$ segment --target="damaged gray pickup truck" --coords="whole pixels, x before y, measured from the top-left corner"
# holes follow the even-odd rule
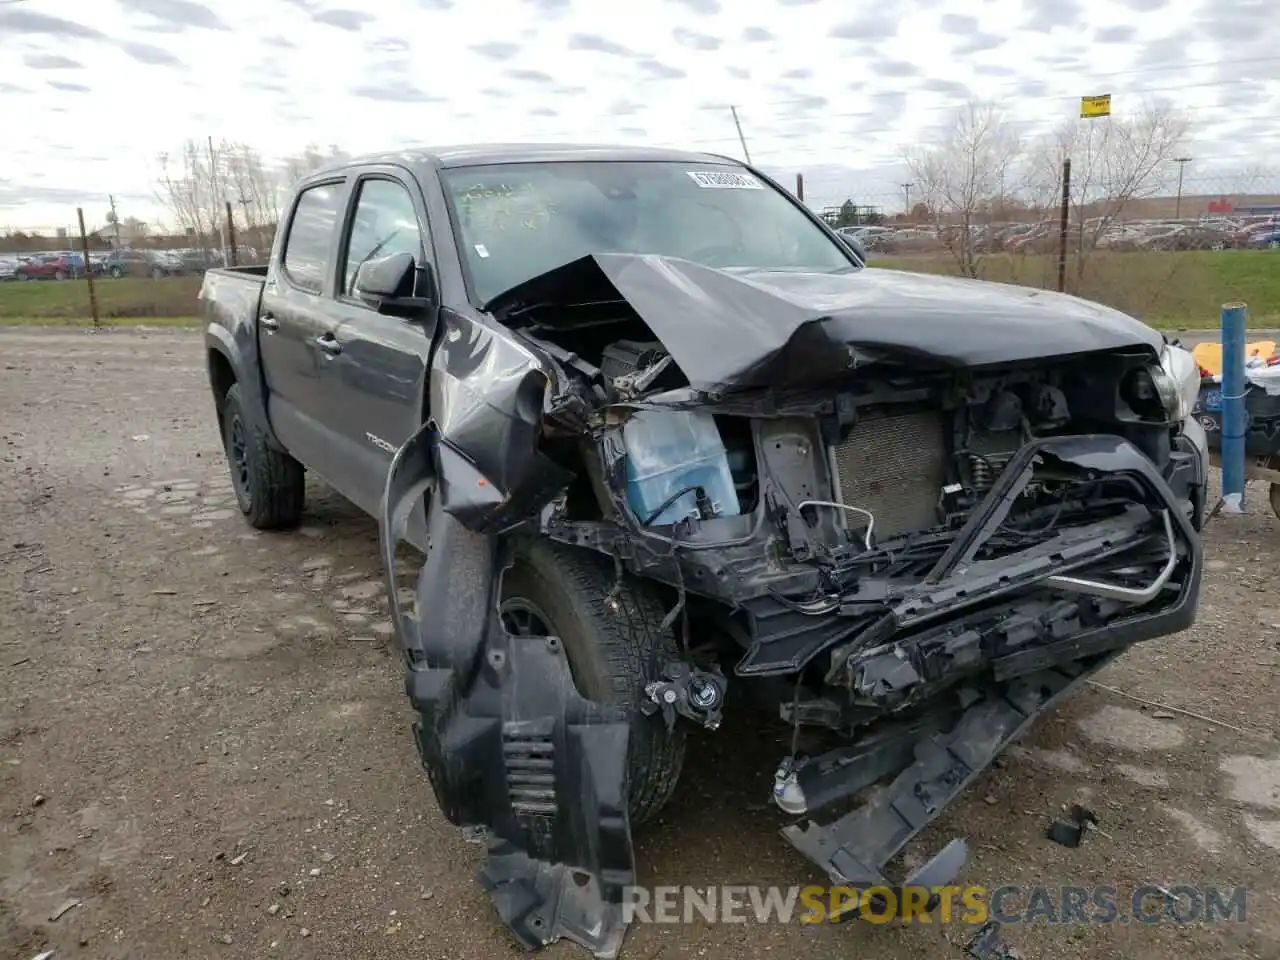
[[[756,700],[793,729],[818,728],[834,749],[811,757],[792,751],[761,771],[761,788],[789,818],[783,836],[835,882],[851,886],[950,883],[964,864],[964,840],[953,840],[908,878],[885,875],[891,859],[1030,723],[1126,647],[1191,625],[1201,578],[1207,464],[1204,435],[1190,415],[1200,380],[1190,355],[1138,321],[1099,305],[1040,290],[866,268],[862,254],[761,172],[723,157],[647,149],[513,146],[382,154],[311,175],[294,190],[267,266],[208,271],[202,293],[210,378],[239,504],[254,526],[280,529],[300,522],[307,469],[379,519],[387,582],[421,757],[445,817],[488,842],[481,880],[516,937],[530,948],[566,936],[607,957],[619,948],[634,870],[631,825],[654,817],[675,791],[690,729],[734,738],[738,700]],[[397,592],[401,540],[425,553],[412,604]]]

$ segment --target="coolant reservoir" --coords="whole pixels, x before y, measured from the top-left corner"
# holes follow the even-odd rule
[[[664,508],[665,502],[684,488],[702,487],[716,516],[737,516],[741,508],[734,485],[726,450],[712,414],[698,411],[638,411],[623,425],[623,441],[627,456],[627,501],[639,521],[644,524],[661,508],[661,512],[651,522],[655,525],[672,524],[686,517],[698,515],[696,492],[690,489]]]

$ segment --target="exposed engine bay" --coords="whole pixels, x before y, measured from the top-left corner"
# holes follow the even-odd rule
[[[828,823],[792,822],[783,835],[837,883],[858,886],[950,883],[964,863],[964,841],[950,843],[909,878],[887,876],[887,864],[1031,721],[1130,644],[1184,629],[1194,618],[1203,559],[1197,531],[1204,511],[1204,457],[1179,426],[1192,405],[1180,358],[1137,337],[1065,333],[1056,347],[1022,335],[991,344],[992,316],[982,315],[970,333],[905,334],[897,317],[857,321],[853,309],[819,314],[758,283],[711,270],[618,257],[556,270],[485,307],[538,362],[541,408],[532,412],[533,385],[509,409],[508,441],[529,441],[528,459],[494,472],[461,428],[430,424],[397,454],[384,501],[383,548],[394,596],[394,545],[424,490],[434,491],[426,522],[432,551],[419,579],[418,608],[436,611],[430,624],[392,605],[410,664],[408,689],[419,716],[419,745],[442,805],[455,823],[485,826],[492,851],[485,878],[503,917],[530,947],[565,935],[609,956],[621,940],[620,896],[633,874],[627,811],[626,715],[589,704],[573,690],[564,650],[521,642],[495,622],[512,536],[536,536],[607,559],[618,591],[629,578],[657,590],[678,652],[643,685],[642,710],[655,724],[699,726],[732,736],[724,695],[739,686],[789,726],[822,729],[843,744],[818,756],[784,755],[766,784],[781,812],[803,818],[880,785],[865,804]],[[727,303],[758,345],[683,337],[689,313],[694,305]],[[546,744],[541,808],[518,806],[528,770],[512,768],[512,740],[535,729]],[[661,277],[683,293],[658,297]],[[562,816],[587,796],[592,809]],[[518,704],[509,696],[520,670]]]

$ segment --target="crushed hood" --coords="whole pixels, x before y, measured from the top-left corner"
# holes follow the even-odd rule
[[[945,367],[969,367],[1132,347],[1158,349],[1164,339],[1158,332],[1119,311],[1071,296],[1027,287],[866,267],[837,274],[716,269],[678,258],[635,254],[589,255],[530,279],[493,299],[485,308],[501,321],[529,308],[624,299],[672,355],[694,388],[708,391],[767,386],[798,386],[821,383],[861,364],[887,360]]]

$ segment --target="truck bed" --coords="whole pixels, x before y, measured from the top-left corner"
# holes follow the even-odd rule
[[[242,324],[252,324],[256,321],[260,300],[268,269],[265,264],[239,267],[215,268],[205,272],[200,295],[203,316],[206,321],[234,330]]]

